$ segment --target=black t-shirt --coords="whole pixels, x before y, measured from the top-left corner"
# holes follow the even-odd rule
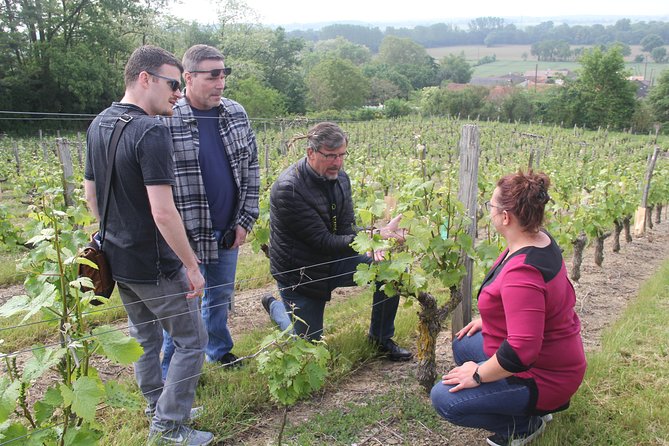
[[[119,142],[115,160],[103,249],[110,263],[114,280],[131,283],[155,283],[161,276],[170,277],[181,268],[181,262],[167,244],[156,226],[151,213],[146,186],[159,185],[174,185],[174,175],[172,155],[173,148],[169,131],[157,118],[148,116],[141,108],[131,104],[115,103],[98,115],[91,124],[87,132],[87,156],[84,177],[95,182],[99,213],[105,212],[104,184],[107,167],[107,150],[116,121],[125,112],[134,118],[126,125]]]

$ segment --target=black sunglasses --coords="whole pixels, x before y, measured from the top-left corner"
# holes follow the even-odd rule
[[[230,75],[232,71],[231,67],[227,67],[222,69],[204,70],[194,70],[189,72],[194,73],[207,73],[211,75],[211,77],[216,78],[220,77],[222,73],[224,78]]]
[[[180,89],[181,84],[180,80],[178,80],[164,76],[148,71],[147,72],[147,73],[155,77],[156,77],[167,80],[169,82],[167,82],[170,87],[172,91],[176,91]]]

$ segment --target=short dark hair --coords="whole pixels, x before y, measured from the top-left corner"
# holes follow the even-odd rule
[[[139,75],[142,71],[153,72],[157,72],[164,64],[175,66],[183,73],[183,67],[176,57],[169,52],[159,47],[151,45],[145,45],[138,48],[132,53],[125,66],[124,75],[125,87],[132,85],[138,79]]]
[[[317,151],[323,148],[333,150],[348,144],[348,135],[336,124],[332,122],[322,122],[315,125],[308,131],[307,135],[308,147],[315,151]]]
[[[526,231],[537,232],[543,223],[545,206],[550,199],[547,191],[550,185],[550,178],[543,172],[535,173],[531,171],[524,173],[522,171],[502,177],[497,183],[499,190],[499,206],[504,209],[514,214],[518,219],[521,226]]]
[[[189,72],[197,70],[199,66],[199,64],[205,60],[217,60],[224,61],[225,59],[224,55],[216,48],[208,45],[198,44],[190,47],[183,55],[182,62],[184,69]]]

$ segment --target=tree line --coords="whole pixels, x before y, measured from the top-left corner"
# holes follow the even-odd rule
[[[605,26],[600,24],[586,25],[569,25],[565,23],[556,25],[554,21],[547,21],[531,26],[521,28],[498,17],[481,17],[470,21],[466,29],[452,24],[440,23],[411,27],[388,27],[383,30],[379,27],[345,24],[336,24],[316,29],[290,31],[290,35],[312,41],[328,40],[337,36],[341,36],[352,42],[364,45],[373,51],[377,51],[383,39],[389,35],[408,38],[426,48],[465,45],[485,45],[489,46],[515,44],[531,45],[545,40],[563,41],[570,45],[604,45],[614,42],[630,45],[639,45],[646,36],[656,36],[669,43],[669,23],[660,21],[646,21],[633,22],[627,18],[620,19],[613,25]]]
[[[594,70],[590,81],[567,79],[566,87],[542,95],[518,90],[499,99],[491,99],[488,89],[451,90],[447,85],[469,83],[474,69],[462,54],[451,54],[438,61],[428,55],[424,45],[401,33],[410,30],[389,28],[383,34],[377,29],[352,25],[334,25],[320,29],[318,41],[278,28],[272,29],[259,24],[250,8],[236,0],[227,0],[218,8],[216,25],[205,25],[171,16],[165,12],[166,1],[139,2],[131,0],[71,0],[63,3],[41,0],[3,0],[0,8],[0,110],[86,114],[94,114],[123,95],[123,63],[136,46],[149,43],[163,47],[180,57],[190,45],[202,43],[222,48],[232,72],[224,95],[242,103],[252,118],[271,118],[307,114],[315,119],[372,119],[378,117],[395,117],[411,113],[455,115],[507,120],[527,120],[593,127],[632,128],[645,131],[665,115],[647,102],[635,101],[635,89],[625,79],[622,44],[599,47],[578,55],[586,72]],[[507,28],[502,18],[482,18],[471,21],[468,33],[480,40],[484,34]],[[72,117],[62,121],[40,121],[41,128],[85,129],[89,121],[87,117]],[[0,119],[0,132],[24,130],[34,132],[35,122],[24,119]],[[621,33],[640,37],[639,25],[624,18],[611,27],[592,25],[592,29],[616,29]],[[563,26],[555,27],[551,24],[529,28],[523,32],[544,38]],[[665,23],[644,23],[645,32],[666,33]],[[586,115],[576,112],[594,104],[602,108]],[[379,42],[363,44],[364,39],[380,38]],[[587,60],[599,61],[588,65]]]

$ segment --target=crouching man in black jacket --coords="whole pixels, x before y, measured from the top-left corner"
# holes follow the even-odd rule
[[[356,254],[350,246],[357,232],[353,209],[350,179],[342,168],[347,152],[348,137],[337,124],[325,122],[313,126],[305,137],[307,141],[306,156],[282,172],[272,188],[270,198],[270,269],[278,284],[283,303],[268,294],[262,298],[263,306],[282,330],[292,323],[287,311],[292,311],[300,320],[295,321],[295,333],[311,340],[319,340],[322,334],[325,303],[331,299],[331,292],[337,287],[354,286],[353,275],[358,264],[373,262],[370,257]],[[377,283],[373,301],[369,338],[388,359],[398,361],[411,359],[412,353],[398,346],[392,339],[394,332],[394,322],[399,302],[399,296],[387,297]],[[380,230],[382,237],[404,240],[397,228],[399,217]]]

